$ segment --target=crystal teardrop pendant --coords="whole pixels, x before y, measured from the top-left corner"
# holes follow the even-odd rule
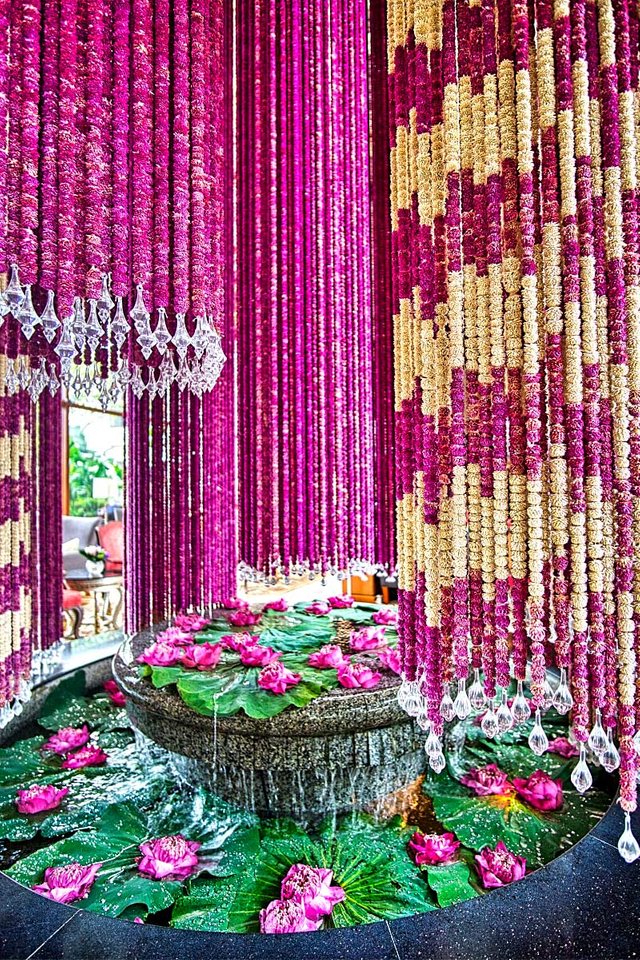
[[[4,297],[10,311],[14,318],[17,318],[18,313],[24,297],[24,293],[19,278],[18,267],[14,264],[11,268],[11,273],[9,283],[4,292]]]
[[[442,698],[439,709],[440,715],[447,723],[454,719],[455,713],[454,704],[449,692],[448,686]]]
[[[441,749],[440,751],[429,757],[429,766],[433,769],[436,774],[440,774],[446,765],[446,762],[444,754]]]
[[[600,757],[602,765],[607,772],[610,773],[617,769],[620,764],[620,756],[613,740],[613,730],[609,729],[607,733],[607,741],[606,746]]]
[[[640,847],[631,830],[631,821],[629,812],[625,812],[625,825],[624,830],[618,842],[618,850],[623,859],[629,864],[635,861],[640,855]]]
[[[430,758],[442,750],[440,739],[436,733],[431,729],[429,734],[426,740],[424,748],[427,755]]]
[[[514,724],[520,724],[527,721],[531,715],[531,710],[528,699],[524,695],[522,679],[517,681],[517,692],[512,705],[511,712],[513,718]]]
[[[116,297],[116,309],[111,326],[111,330],[114,341],[119,350],[124,343],[130,329],[130,325],[126,318],[123,307],[122,297]]]
[[[26,339],[30,340],[33,335],[36,325],[40,323],[40,318],[35,310],[32,300],[31,285],[25,286],[25,293],[17,314],[17,319],[21,326],[21,332]]]
[[[158,321],[154,333],[156,344],[156,348],[161,355],[165,354],[167,347],[171,340],[171,337],[166,324],[166,309],[161,306],[158,310]]]
[[[549,710],[553,705],[554,695],[554,691],[549,682],[548,678],[545,677],[542,695],[543,696],[542,709],[545,712]]]
[[[111,311],[115,305],[110,293],[109,284],[109,275],[105,273],[102,277],[102,285],[100,294],[97,301],[98,315],[102,322],[106,322],[109,317]]]
[[[135,328],[138,333],[142,333],[148,327],[150,319],[149,312],[144,301],[143,290],[142,284],[136,284],[136,299],[133,307],[130,312],[130,318],[133,320]]]
[[[596,720],[588,738],[588,744],[591,750],[599,757],[607,747],[607,738],[601,722],[601,713],[600,709],[596,709]]]
[[[478,668],[474,668],[474,678],[468,692],[469,701],[473,710],[478,711],[482,710],[485,704],[485,699],[483,687],[480,678],[480,672]]]
[[[459,720],[463,720],[467,718],[471,712],[471,705],[466,690],[466,683],[464,679],[458,679],[458,691],[454,703],[454,711]]]
[[[41,318],[43,333],[48,342],[51,343],[57,331],[61,325],[56,313],[54,305],[54,295],[53,291],[49,291],[47,295],[47,299],[45,307],[42,313]]]
[[[541,719],[541,709],[538,707],[535,714],[535,722],[528,738],[528,743],[531,750],[538,756],[544,754],[548,748],[549,742],[546,734],[542,726]]]
[[[489,739],[493,739],[497,735],[499,728],[496,714],[494,709],[495,705],[495,701],[493,699],[489,701],[488,709],[486,710],[481,722],[481,728],[483,732]]]
[[[185,322],[185,315],[182,313],[176,313],[176,331],[172,339],[178,353],[179,357],[183,360],[191,343],[191,340],[187,332]]]
[[[510,708],[508,704],[507,691],[505,688],[502,693],[502,698],[501,703],[496,714],[498,725],[498,730],[500,734],[507,732],[513,725],[513,719]]]
[[[586,760],[586,749],[584,743],[580,743],[580,750],[579,759],[571,774],[571,781],[576,789],[580,794],[584,794],[592,785],[593,779]]]
[[[403,679],[397,693],[397,700],[398,704],[402,710],[406,710],[406,706],[410,695],[410,684],[404,677]]]
[[[566,669],[562,668],[560,672],[560,680],[555,692],[553,702],[553,706],[559,714],[563,715],[569,712],[573,706],[573,699],[567,683],[566,673]]]

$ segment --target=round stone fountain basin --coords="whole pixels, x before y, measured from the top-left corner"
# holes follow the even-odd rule
[[[148,679],[141,677],[135,660],[161,627],[136,634],[122,645],[113,662],[114,675],[126,698],[128,715],[137,730],[173,757],[177,775],[191,782],[204,783],[226,800],[247,806],[266,816],[290,816],[305,820],[367,806],[411,782],[424,771],[424,735],[396,703],[399,678],[387,676],[372,690],[338,688],[322,695],[303,708],[290,707],[273,718],[255,720],[241,712],[233,716],[207,717],[197,714],[184,703],[174,687],[155,689]]]

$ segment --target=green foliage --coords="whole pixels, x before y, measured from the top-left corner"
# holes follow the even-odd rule
[[[472,885],[472,874],[469,864],[461,859],[451,863],[425,867],[428,885],[435,893],[439,907],[445,907],[476,897],[478,892]]]
[[[69,438],[69,477],[70,513],[75,516],[96,516],[102,504],[93,498],[93,480],[100,477],[109,477],[122,483],[123,473],[123,463],[103,455],[98,457],[95,452],[89,449],[83,430],[74,427]]]
[[[105,694],[98,694],[91,697],[84,696],[86,679],[84,671],[78,671],[71,676],[61,681],[48,696],[38,719],[39,725],[52,732],[67,726],[80,727],[85,723],[93,730],[107,730],[130,729],[130,724],[125,710],[116,707]]]

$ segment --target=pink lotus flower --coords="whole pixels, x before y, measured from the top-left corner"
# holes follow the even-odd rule
[[[330,612],[331,608],[330,604],[326,601],[315,601],[304,609],[306,613],[318,616],[322,616],[327,614]]]
[[[182,613],[177,615],[174,622],[176,627],[181,630],[192,633],[200,630],[207,626],[210,621],[206,618],[196,613]]]
[[[281,884],[281,895],[284,900],[294,900],[303,904],[306,916],[310,919],[315,921],[331,914],[335,905],[345,899],[345,893],[341,886],[331,884],[333,873],[330,869],[311,867],[305,864],[299,863],[291,866]]]
[[[338,668],[337,673],[339,683],[346,688],[361,688],[368,689],[377,685],[381,678],[381,673],[373,671],[364,664],[353,664],[349,662]]]
[[[332,609],[341,609],[354,607],[355,602],[352,596],[343,595],[339,596],[330,597],[327,601]]]
[[[246,607],[246,602],[236,597],[225,600],[222,604],[222,608],[228,610],[240,609]]]
[[[350,639],[350,645],[354,651],[363,651],[374,650],[379,648],[387,643],[385,636],[385,627],[368,627],[352,632]]]
[[[182,665],[190,669],[195,667],[199,670],[204,670],[213,668],[218,664],[223,648],[220,643],[205,642],[201,644],[192,644],[183,650],[182,661]]]
[[[244,650],[255,647],[259,643],[259,638],[246,632],[236,634],[230,634],[221,636],[220,640],[221,646],[239,653]]]
[[[561,779],[555,780],[542,770],[538,769],[527,778],[514,778],[513,784],[518,795],[535,809],[545,812],[557,810],[563,806],[563,792]]]
[[[271,901],[259,914],[260,929],[261,933],[272,934],[310,932],[319,929],[322,921],[314,921],[306,916],[304,904],[295,900],[280,899]]]
[[[284,694],[289,686],[295,686],[303,679],[299,673],[294,673],[277,660],[264,667],[261,671],[258,677],[258,686],[263,689],[268,690],[276,694]]]
[[[499,887],[521,879],[526,875],[526,859],[518,856],[509,851],[503,841],[499,841],[494,850],[488,846],[484,847],[475,857],[478,872],[483,886],[487,889]]]
[[[88,742],[90,734],[86,724],[80,728],[66,727],[59,730],[49,738],[43,746],[42,749],[61,755],[65,754],[74,749],[82,746]]]
[[[504,795],[508,793],[512,790],[512,786],[508,781],[506,773],[499,768],[496,764],[492,763],[480,768],[476,768],[471,770],[460,778],[461,783],[470,788],[479,796],[500,795]]]
[[[44,883],[31,887],[34,891],[46,897],[59,903],[68,904],[87,897],[102,863],[97,863],[85,866],[75,862],[64,866],[48,867],[44,873]]]
[[[396,625],[398,620],[398,615],[395,609],[387,607],[375,612],[372,617],[373,622],[378,625]]]
[[[278,660],[283,654],[270,647],[265,647],[255,644],[254,646],[248,647],[240,651],[240,658],[243,665],[251,667],[259,666],[264,667]]]
[[[66,758],[61,765],[61,769],[79,769],[90,766],[97,766],[107,762],[107,754],[99,747],[88,745],[74,752],[68,754]]]
[[[460,844],[453,833],[433,834],[426,834],[416,831],[408,844],[410,850],[413,854],[416,864],[436,865],[450,862],[455,856]]]
[[[289,605],[286,599],[284,597],[277,600],[268,602],[269,603],[265,604],[263,610],[271,610],[277,612],[285,612],[289,610]]]
[[[180,646],[189,645],[192,641],[192,633],[174,626],[167,628],[155,635],[155,640],[160,643],[167,644],[174,644]]]
[[[142,843],[139,848],[143,856],[138,863],[138,871],[157,880],[183,880],[193,874],[198,867],[199,860],[196,852],[200,848],[201,844],[194,841],[188,841],[181,834],[153,839]]]
[[[378,650],[377,656],[383,666],[390,671],[399,675],[402,671],[400,656],[398,650],[390,647]]]
[[[138,656],[137,661],[151,666],[174,666],[180,662],[182,655],[182,650],[177,644],[165,642],[155,642],[146,648],[140,656]],[[189,635],[189,643],[191,639]]]
[[[578,746],[570,742],[568,738],[564,737],[557,737],[550,741],[547,750],[552,753],[558,754],[564,758],[570,758],[578,756],[579,752]]]
[[[138,916],[134,918],[133,922],[137,924],[143,924],[144,922],[142,918]]]
[[[15,802],[18,813],[31,815],[53,810],[58,808],[69,792],[67,787],[59,789],[52,785],[35,785],[27,789],[18,789]]]
[[[262,616],[258,613],[253,613],[248,606],[244,606],[232,613],[227,615],[227,619],[229,623],[235,626],[252,626],[258,624]]]
[[[336,668],[348,662],[345,658],[342,650],[338,644],[326,644],[317,651],[309,655],[308,660],[308,664],[313,667],[320,669]]]
[[[118,707],[124,707],[126,704],[125,694],[120,690],[114,680],[109,680],[104,683],[103,687],[109,698],[114,705]]]

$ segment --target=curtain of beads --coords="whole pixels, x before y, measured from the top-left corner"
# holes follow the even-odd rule
[[[430,725],[429,753],[436,770],[444,764],[440,739],[444,719],[466,716],[472,708],[485,711],[483,725],[489,737],[536,712],[529,745],[539,753],[546,749],[542,713],[552,705],[571,714],[573,735],[582,747],[572,780],[579,791],[589,787],[588,749],[609,771],[620,766],[622,808],[635,810],[639,703],[637,698],[640,595],[640,292],[638,216],[638,164],[640,157],[639,37],[637,4],[621,0],[389,0],[388,11],[397,426],[399,459],[399,536],[400,618],[406,703]],[[550,687],[545,668],[555,665],[561,673],[557,689]],[[505,700],[512,677],[519,687],[511,710]],[[528,676],[532,700],[522,694]]]

